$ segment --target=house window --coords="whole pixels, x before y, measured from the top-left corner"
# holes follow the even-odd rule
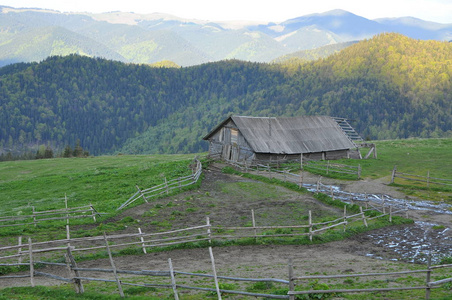
[[[238,142],[238,130],[234,129],[231,129],[231,144],[237,144]]]

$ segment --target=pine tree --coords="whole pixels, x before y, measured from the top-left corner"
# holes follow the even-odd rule
[[[66,158],[72,157],[73,150],[72,149],[70,146],[71,145],[67,145],[64,150],[63,153],[63,157]]]

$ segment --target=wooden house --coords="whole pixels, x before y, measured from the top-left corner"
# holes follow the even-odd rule
[[[209,142],[209,155],[229,161],[282,160],[300,159],[302,153],[304,158],[315,159],[334,159],[358,156],[357,145],[354,143],[352,133],[359,138],[356,133],[348,124],[345,119],[341,119],[324,116],[276,117],[264,117],[230,116],[211,131],[203,139]],[[347,125],[347,130],[343,128],[344,121]]]

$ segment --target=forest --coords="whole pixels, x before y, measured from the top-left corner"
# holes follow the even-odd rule
[[[364,139],[382,139],[444,137],[452,137],[452,44],[448,42],[414,40],[399,34],[385,33],[352,45],[329,57],[313,61],[293,60],[271,64],[229,60],[188,67],[158,67],[142,64],[130,64],[109,60],[76,55],[50,57],[38,63],[17,63],[0,68],[0,153],[18,155],[30,151],[36,152],[42,144],[61,154],[66,146],[77,142],[92,155],[120,153],[141,154],[164,153],[193,153],[207,150],[208,144],[201,139],[215,126],[231,114],[257,116],[327,115],[347,118]]]

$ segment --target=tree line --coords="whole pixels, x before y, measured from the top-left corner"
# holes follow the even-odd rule
[[[74,157],[78,158],[83,157],[89,157],[89,151],[84,150],[80,144],[80,140],[77,140],[76,144],[73,149],[70,145],[67,145],[62,152],[56,154],[50,145],[40,145],[35,154],[31,151],[24,152],[19,154],[14,154],[10,151],[6,153],[0,153],[0,161],[30,160],[37,159],[50,159],[58,157],[61,158],[69,158]]]

